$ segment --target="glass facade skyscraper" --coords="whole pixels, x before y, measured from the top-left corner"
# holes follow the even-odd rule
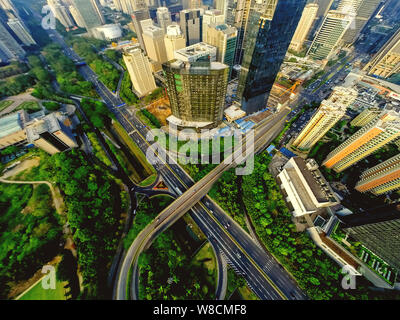
[[[262,2],[255,0],[251,0],[251,4],[246,26],[243,45],[244,51],[242,66],[239,78],[238,97],[241,101],[243,110],[250,114],[266,108],[269,95],[278,72],[283,61],[305,6],[307,0],[271,0]]]
[[[84,22],[85,26],[87,30],[98,27],[105,24],[104,16],[101,11],[97,0],[73,0],[73,3],[79,12]]]

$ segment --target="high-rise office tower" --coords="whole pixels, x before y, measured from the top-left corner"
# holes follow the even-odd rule
[[[307,37],[316,18],[318,10],[318,4],[308,4],[305,8],[302,15],[299,23],[290,44],[290,49],[296,51],[300,51],[303,47],[304,42],[307,38]]]
[[[158,7],[156,12],[157,20],[159,27],[161,28],[166,32],[168,26],[172,23],[171,16],[171,15],[167,7]]]
[[[126,14],[132,14],[136,11],[144,10],[148,10],[148,8],[147,4],[145,0],[120,0],[121,7],[121,11],[125,13]]]
[[[180,26],[183,33],[186,39],[186,45],[188,46],[202,41],[203,15],[203,9],[189,9],[180,11]]]
[[[179,128],[186,127],[190,127],[198,129],[215,127],[222,122],[228,78],[229,67],[221,63],[205,61],[199,62],[184,62],[180,60],[173,60],[163,64],[163,68],[166,78],[166,85],[172,112],[172,116],[167,119],[169,123],[175,124]]]
[[[138,44],[133,46],[126,49],[123,54],[123,58],[128,70],[132,83],[134,92],[140,97],[142,97],[149,93],[153,91],[157,88],[155,82],[148,59],[144,54],[139,45]]]
[[[6,13],[10,13],[14,16],[20,19],[19,13],[17,9],[14,5],[12,1],[10,0],[0,0],[0,8],[2,8]]]
[[[207,30],[207,26],[210,24],[215,24],[220,25],[218,24],[223,24],[225,20],[225,16],[223,15],[221,11],[213,9],[214,10],[206,10],[203,15],[203,19],[202,36],[202,41],[205,42],[205,34]]]
[[[182,3],[183,9],[196,9],[201,8],[202,4],[202,1],[200,0],[182,0]]]
[[[347,30],[343,37],[343,41],[346,45],[350,45],[354,43],[357,39],[360,33],[375,11],[382,0],[341,0],[338,6],[338,11],[347,12],[353,12],[355,15],[355,19]]]
[[[54,15],[66,29],[67,28],[74,26],[74,23],[72,18],[67,8],[58,1],[60,0],[48,0],[47,2],[50,7],[51,10]]]
[[[395,268],[400,269],[400,208],[399,204],[392,204],[390,205],[384,206],[372,209],[365,213],[355,214],[348,215],[340,218],[344,224],[343,229],[349,233],[352,237]]]
[[[186,40],[179,26],[174,24],[168,26],[166,35],[164,37],[165,49],[166,47],[167,60],[169,61],[174,59],[174,52],[177,50],[182,49],[186,47]]]
[[[319,6],[316,19],[312,27],[311,34],[313,36],[314,36],[316,32],[320,27],[332,5],[334,1],[335,0],[311,0],[313,1],[309,1],[309,3],[313,3],[318,5]]]
[[[365,171],[361,174],[360,179],[356,185],[355,189],[360,192],[365,192],[369,191],[377,195],[383,194],[390,191],[395,190],[400,188],[400,155],[397,155]]]
[[[16,19],[9,19],[7,23],[7,24],[14,33],[21,41],[25,46],[35,45],[36,43],[30,33],[25,26],[19,19],[15,18]]]
[[[144,21],[149,21],[149,23],[145,23],[146,25],[153,24],[151,18],[150,20],[150,15],[148,10],[141,10],[134,12],[131,16],[134,29],[135,33],[136,33],[137,39],[142,49],[146,52],[142,34],[143,34],[142,23]]]
[[[332,10],[329,11],[316,35],[308,52],[307,55],[317,60],[330,59],[332,56],[341,45],[341,41],[345,33],[350,26],[353,22],[355,18],[354,14],[348,13],[343,13],[339,11]]]
[[[217,61],[225,64],[229,66],[230,70],[229,75],[229,79],[231,78],[232,70],[234,63],[235,51],[236,47],[237,35],[237,30],[235,27],[231,27],[225,24],[208,24],[205,35],[204,43],[205,42],[217,48]]]
[[[244,36],[249,16],[250,10],[251,1],[245,0],[238,0],[237,2],[234,0],[229,0],[228,5],[228,9],[226,21],[228,25],[233,25],[238,29],[238,33],[236,50],[235,55],[235,65],[241,65],[244,52],[243,44],[244,40]],[[230,12],[234,12],[234,14],[230,15]]]
[[[85,27],[88,31],[91,29],[98,27],[106,23],[103,15],[101,11],[97,0],[72,0],[75,7],[80,14],[83,20]]]
[[[243,110],[250,114],[266,108],[269,95],[287,51],[291,40],[296,29],[306,2],[306,0],[271,0],[261,3],[255,0],[252,0],[245,30],[243,49],[244,47],[244,53],[242,67],[240,71],[238,91],[238,97],[241,101]]]
[[[147,54],[149,58],[161,64],[167,61],[167,55],[164,40],[164,32],[161,28],[154,26],[149,26],[143,30],[143,38],[146,49]]]
[[[22,59],[25,55],[26,53],[4,26],[0,23],[0,50],[2,51],[3,55],[6,55],[8,60],[17,59]]]
[[[75,6],[71,5],[69,8],[69,10],[77,26],[81,27],[79,28],[84,28],[86,27],[85,22],[82,16],[78,10]]]
[[[329,99],[322,101],[321,105],[302,131],[294,141],[293,146],[301,150],[309,150],[345,115],[348,107],[354,102],[357,97],[357,91],[351,88],[335,87],[333,92]]]
[[[376,118],[377,118],[382,111],[382,110],[377,107],[371,107],[364,110],[356,117],[350,122],[351,126],[360,127],[364,126],[368,124]]]
[[[385,145],[399,138],[400,134],[400,121],[399,114],[393,111],[385,111],[375,120],[363,127],[354,134],[331,152],[327,157],[323,163],[328,169],[334,169],[336,172],[340,172],[366,157]]]
[[[376,54],[366,66],[365,65],[364,71],[371,75],[375,75],[384,78],[388,78],[395,74],[400,72],[400,28],[390,39]]]

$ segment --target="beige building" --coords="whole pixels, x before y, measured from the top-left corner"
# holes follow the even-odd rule
[[[350,123],[352,126],[361,127],[366,125],[376,118],[378,117],[381,112],[381,110],[377,107],[372,107],[364,110],[356,117]]]
[[[167,33],[164,37],[164,41],[166,50],[167,57],[167,61],[173,60],[174,58],[174,51],[182,49],[186,47],[186,41],[184,36],[181,30],[179,25],[169,25],[167,28]]]
[[[318,8],[319,8],[318,4],[311,3],[306,6],[304,10],[301,18],[297,28],[293,37],[289,49],[296,51],[301,51],[301,50],[306,39],[317,16]]]
[[[128,48],[124,51],[123,58],[126,65],[133,85],[133,89],[136,94],[140,97],[142,97],[149,93],[153,91],[157,88],[155,82],[154,77],[152,73],[150,64],[148,58],[144,54],[139,45],[138,44]]]
[[[363,127],[354,134],[335,149],[328,155],[323,164],[328,168],[340,172],[353,165],[387,144],[398,139],[400,136],[400,114],[394,111],[384,111],[378,118],[367,125]]]
[[[354,102],[358,95],[357,91],[351,88],[335,87],[333,92],[329,99],[322,101],[321,105],[317,111],[310,120],[305,127],[300,133],[293,143],[293,146],[301,150],[309,150],[333,127],[345,114],[348,107]]]
[[[143,39],[147,54],[150,59],[155,61],[161,64],[168,61],[167,56],[166,49],[164,41],[164,32],[161,28],[154,26],[147,26],[143,31]]]
[[[377,53],[369,63],[365,66],[364,70],[368,72],[369,75],[375,75],[384,78],[388,78],[395,74],[400,72],[400,28],[392,37]]]
[[[213,24],[217,25],[224,24],[225,20],[225,17],[221,11],[214,9],[210,10],[206,10],[203,15],[202,37],[202,41],[205,42],[207,29],[208,25]]]
[[[294,217],[297,218],[308,214],[310,215],[319,211],[320,209],[330,207],[339,204],[339,201],[330,187],[329,184],[322,175],[318,168],[318,166],[314,159],[308,159],[307,161],[299,157],[293,157],[285,164],[282,170],[277,177],[284,194]]]

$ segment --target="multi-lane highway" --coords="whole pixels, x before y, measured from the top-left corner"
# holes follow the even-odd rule
[[[196,198],[189,199],[187,203],[192,206],[192,217],[207,237],[216,242],[232,267],[239,273],[243,275],[251,288],[262,299],[307,299],[304,294],[290,276],[270,254],[261,249],[253,239],[220,208],[207,197],[203,197],[198,203]],[[82,76],[88,81],[92,82],[100,96],[122,125],[129,135],[145,153],[149,147],[149,142],[145,139],[148,129],[124,107],[122,101],[108,90],[106,86],[98,80],[97,76],[88,66],[84,65],[78,68]],[[180,166],[166,155],[166,163],[159,158],[154,166],[170,189],[178,196],[184,193],[194,185],[193,181]],[[81,61],[80,57],[70,48],[66,44],[61,36],[54,30],[47,30],[53,39],[61,45],[66,55],[76,61]],[[128,279],[119,277],[118,283],[127,283]]]

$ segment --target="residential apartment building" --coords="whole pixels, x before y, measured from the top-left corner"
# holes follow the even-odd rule
[[[351,88],[339,87],[335,87],[331,96],[326,100],[322,101],[320,106],[316,112],[294,141],[292,146],[304,151],[310,150],[345,114],[348,107],[354,102],[357,97],[357,91]]]
[[[399,113],[392,111],[385,111],[375,120],[363,127],[335,149],[328,155],[323,164],[328,168],[340,172],[353,165],[385,145],[399,138],[400,134],[400,122]]]
[[[365,171],[361,174],[360,179],[356,185],[355,189],[360,192],[365,192],[369,191],[377,195],[383,194],[390,191],[395,190],[400,188],[400,155],[397,155]]]
[[[364,110],[356,117],[350,122],[351,126],[360,127],[364,126],[368,124],[379,116],[382,111],[380,108],[376,107],[371,107]]]

